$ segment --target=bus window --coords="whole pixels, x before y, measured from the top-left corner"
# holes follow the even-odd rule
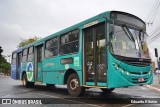
[[[33,46],[31,47],[29,47],[29,52],[28,57],[28,61],[32,61],[33,59],[34,53]]]
[[[17,55],[18,54],[14,53],[12,55],[12,64],[16,64],[16,59]]]
[[[60,39],[60,54],[65,54],[78,52],[79,46],[79,30],[75,30],[73,31],[68,33],[61,36]]]
[[[57,56],[58,54],[58,37],[55,37],[47,41],[46,42],[45,47],[46,45],[45,50],[45,58],[54,57],[52,56]]]
[[[28,49],[24,49],[23,52],[22,62],[26,62],[27,59]]]

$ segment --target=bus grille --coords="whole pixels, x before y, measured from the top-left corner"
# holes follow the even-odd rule
[[[124,63],[134,66],[141,66],[139,67],[150,66],[151,64],[151,59],[143,59],[137,58],[125,57],[117,55],[113,55],[115,54],[112,55],[118,60],[122,61]]]
[[[137,84],[144,83],[148,81],[148,78],[144,78],[144,81],[138,81],[139,78],[133,78],[132,81],[132,83]]]
[[[140,67],[147,66],[148,66],[152,63],[148,62],[135,62],[127,61],[123,61],[123,62],[133,66],[142,66]]]
[[[141,75],[148,74],[148,72],[128,72],[135,75]]]

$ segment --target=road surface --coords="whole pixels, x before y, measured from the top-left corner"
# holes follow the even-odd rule
[[[49,98],[53,99],[53,103],[57,103],[56,104],[52,104],[32,105],[5,105],[1,104],[0,107],[17,107],[21,106],[26,107],[32,106],[30,107],[60,107],[58,106],[64,107],[68,106],[69,107],[82,107],[80,106],[87,107],[115,107],[119,106],[128,107],[135,107],[133,106],[140,107],[153,106],[157,107],[160,106],[160,104],[107,104],[112,100],[108,100],[113,98],[114,99],[119,98],[119,100],[127,100],[130,98],[160,98],[160,92],[141,86],[132,87],[124,88],[120,88],[116,89],[111,93],[107,95],[103,93],[102,92],[101,90],[97,89],[87,89],[84,96],[79,98],[79,99],[71,97],[67,92],[66,86],[62,86],[58,85],[52,88],[47,88],[45,84],[39,85],[35,85],[34,87],[30,88],[26,88],[21,85],[21,81],[19,80],[14,80],[9,77],[5,76],[0,76],[0,98],[38,98]],[[156,81],[155,78],[154,81]]]

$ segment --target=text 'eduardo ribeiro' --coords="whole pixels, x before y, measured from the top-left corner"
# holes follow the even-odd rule
[[[157,104],[157,101],[155,100],[151,100],[145,99],[143,100],[131,100],[131,103],[134,104],[147,104],[145,103],[150,104]]]

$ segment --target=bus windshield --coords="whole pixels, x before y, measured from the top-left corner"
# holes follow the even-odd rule
[[[114,33],[115,34],[111,35],[111,51],[113,54],[127,57],[140,58],[148,58],[146,59],[150,58],[148,49],[146,41],[147,35],[143,31],[135,30],[137,29],[127,28],[129,27],[122,25],[124,26],[114,25]]]

